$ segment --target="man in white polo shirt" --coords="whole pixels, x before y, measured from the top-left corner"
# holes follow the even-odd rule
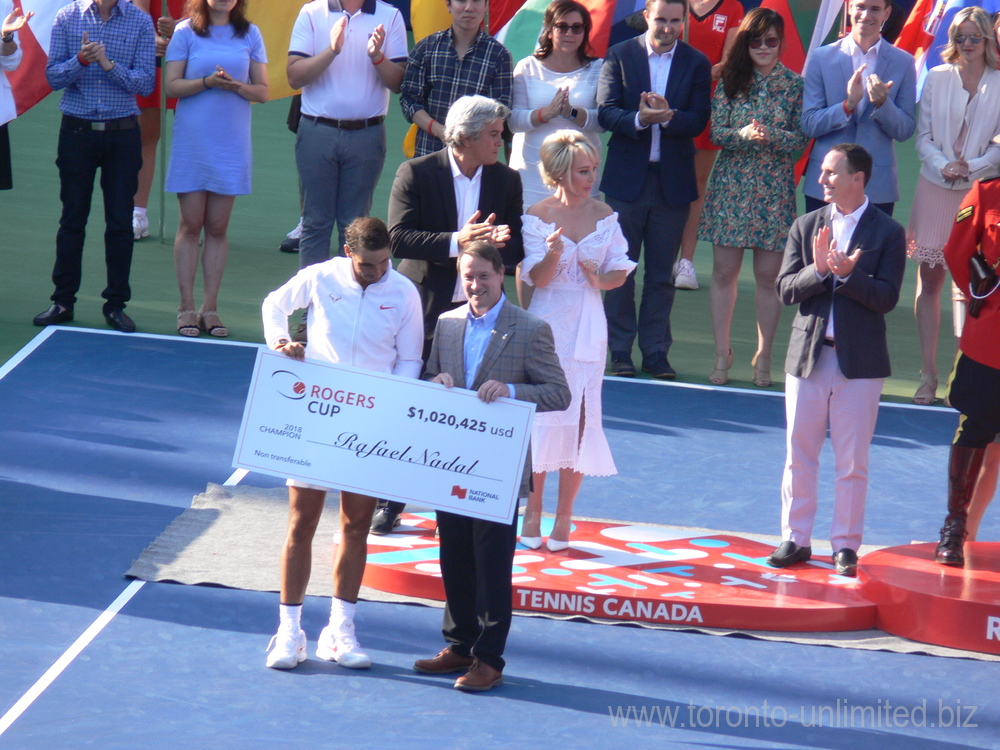
[[[399,10],[381,0],[313,0],[302,7],[293,28],[286,71],[290,86],[302,89],[301,117],[296,140],[296,159],[303,196],[303,228],[299,248],[300,268],[329,259],[333,225],[337,223],[339,248],[345,245],[345,229],[356,217],[369,215],[373,193],[383,167],[386,149],[384,119],[388,108],[390,91],[398,93],[407,57],[406,30]]]

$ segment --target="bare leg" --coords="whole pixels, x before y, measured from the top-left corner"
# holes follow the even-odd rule
[[[707,184],[718,153],[716,150],[698,149],[695,153],[695,163],[696,179],[698,187],[698,199],[691,203],[689,215],[682,236],[680,257],[692,261],[697,245],[697,230],[703,209]]]
[[[757,318],[758,342],[757,351],[752,362],[755,369],[754,383],[761,387],[771,386],[770,369],[773,344],[780,319],[782,305],[775,290],[775,283],[783,258],[783,253],[754,248],[754,270],[756,285],[755,299]]]
[[[558,503],[556,513],[556,518],[550,538],[559,541],[568,541],[570,536],[573,508],[575,500],[580,488],[584,475],[571,469],[560,469],[559,476]]]
[[[986,509],[990,504],[996,492],[1000,467],[1000,443],[991,443],[987,448],[974,492],[968,510],[966,526],[968,534],[966,538],[968,542],[976,541],[979,526]]]
[[[916,294],[914,308],[922,359],[920,392],[914,398],[915,402],[929,404],[934,402],[937,379],[937,370],[936,361],[940,322],[941,293],[947,272],[943,265],[932,266],[921,262],[918,267]],[[924,382],[931,384],[925,389]]]
[[[355,493],[341,492],[340,515],[341,540],[334,553],[333,574],[334,594],[338,599],[356,603],[366,564],[367,552],[367,538],[377,499]]]
[[[157,148],[160,137],[160,108],[141,108],[139,115],[139,123],[141,140],[142,165],[138,177],[138,186],[134,201],[135,207],[147,208],[155,171]]]
[[[311,570],[312,541],[323,510],[326,492],[319,490],[293,487],[289,487],[289,519],[287,533],[281,556],[281,603],[295,605],[303,602]]]
[[[546,476],[545,472],[538,473],[532,472],[532,484],[533,488],[529,493],[526,507],[523,515],[521,536],[537,538],[541,536],[540,524],[543,507],[543,495]]]
[[[195,306],[193,291],[198,262],[200,235],[205,222],[206,208],[208,193],[204,191],[178,193],[179,213],[179,223],[174,245],[175,264],[180,295],[180,310],[193,310]]]
[[[202,311],[218,311],[218,295],[228,255],[228,247],[227,229],[236,196],[231,196],[207,193],[204,221],[205,238],[202,262],[203,266],[204,298]]]
[[[715,346],[715,366],[709,380],[716,384],[725,384],[728,380],[727,372],[731,365],[730,352],[730,333],[732,318],[738,291],[738,281],[743,255],[743,249],[725,246],[713,245],[714,254],[713,271],[710,292],[710,304]]]

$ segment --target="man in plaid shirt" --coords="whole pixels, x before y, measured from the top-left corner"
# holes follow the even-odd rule
[[[459,97],[479,94],[498,101],[509,108],[512,103],[512,64],[510,54],[505,47],[481,29],[486,9],[486,0],[445,0],[453,21],[449,28],[424,38],[411,51],[401,86],[400,101],[404,117],[418,127],[415,156],[423,156],[443,148],[444,122],[450,107]]]
[[[107,324],[121,332],[134,332],[135,324],[123,310],[130,297],[129,277],[133,249],[132,210],[142,160],[136,95],[150,95],[154,84],[154,31],[150,16],[129,3],[116,0],[77,0],[58,11],[52,31],[46,74],[51,89],[64,91],[59,107],[63,113],[57,155],[63,209],[56,241],[56,260],[52,276],[55,287],[50,308],[33,319],[39,327],[73,320],[73,308],[81,281],[81,260],[96,171],[100,168],[106,220],[105,247],[107,274],[103,311]]]

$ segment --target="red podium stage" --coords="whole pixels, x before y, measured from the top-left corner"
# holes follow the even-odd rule
[[[570,549],[559,553],[517,547],[513,571],[513,604],[515,609],[663,624],[794,632],[860,630],[875,627],[875,606],[860,595],[858,581],[837,575],[827,557],[779,570],[765,565],[772,546],[733,535],[694,535],[687,530],[576,521]],[[393,535],[369,538],[368,561],[364,583],[372,588],[404,595],[443,600],[437,545],[430,516],[404,514],[402,524]]]
[[[986,653],[1000,654],[1000,543],[975,542],[965,545],[966,564],[963,568],[943,566],[934,562],[935,543],[901,546],[883,549],[864,556],[859,563],[859,578],[862,594],[877,605],[876,627],[895,635],[926,643]]]

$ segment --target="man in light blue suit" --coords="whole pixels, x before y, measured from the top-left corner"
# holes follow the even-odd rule
[[[850,36],[815,50],[807,64],[801,125],[804,132],[815,140],[803,181],[807,213],[824,206],[819,180],[822,162],[831,147],[841,142],[854,142],[865,148],[874,158],[874,170],[866,191],[871,202],[891,215],[899,194],[896,162],[893,141],[904,141],[912,137],[915,127],[916,76],[914,58],[882,38],[880,30],[891,14],[890,0],[851,0],[849,9],[853,25]]]

